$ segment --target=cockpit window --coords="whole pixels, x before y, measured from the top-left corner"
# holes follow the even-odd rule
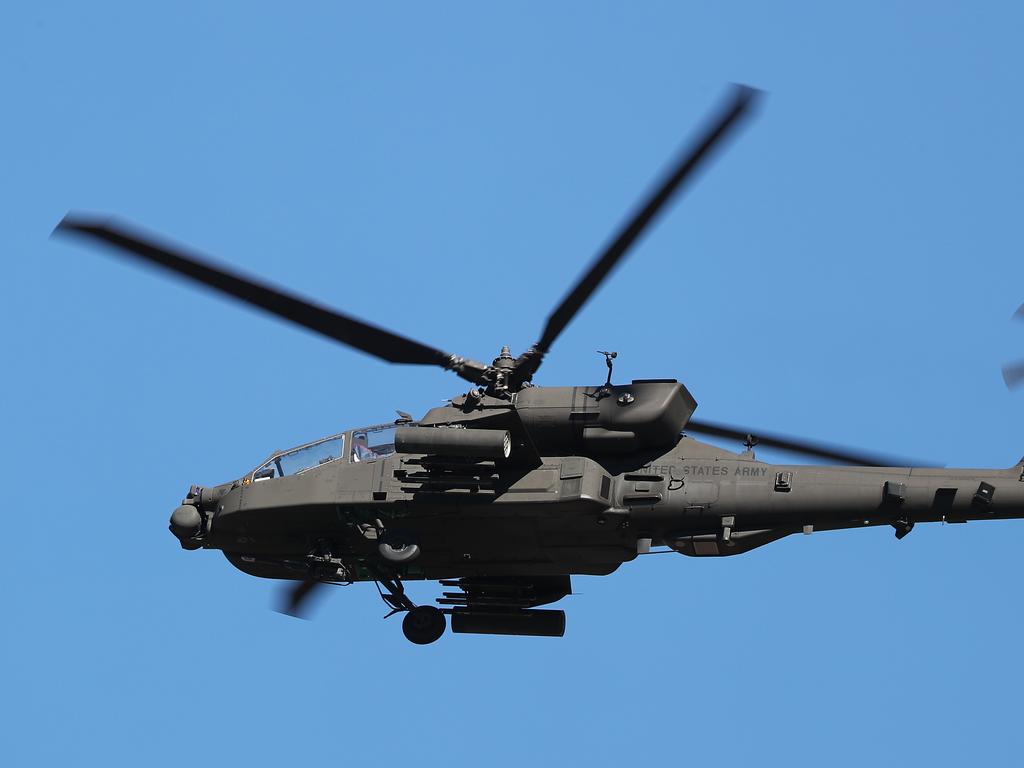
[[[365,462],[372,461],[389,456],[395,452],[395,425],[377,426],[354,431],[352,437],[352,462]]]
[[[255,471],[251,477],[254,482],[297,474],[338,459],[344,455],[344,435],[338,435],[277,454]]]

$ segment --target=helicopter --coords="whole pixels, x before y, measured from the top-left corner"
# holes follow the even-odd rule
[[[557,338],[640,237],[757,104],[760,91],[734,85],[721,108],[669,166],[665,175],[548,317],[538,342],[516,357],[504,346],[490,365],[446,352],[223,267],[205,256],[109,217],[69,213],[54,231],[110,246],[120,255],[159,268],[388,362],[444,367],[473,386],[417,419],[400,411],[395,421],[347,430],[271,455],[240,478],[212,486],[193,485],[170,517],[169,529],[184,550],[220,550],[231,564],[248,575],[291,582],[282,611],[299,617],[323,585],[373,582],[410,641],[423,646],[439,639],[449,626],[454,633],[562,637],[566,627],[565,612],[547,607],[572,593],[573,575],[607,575],[655,547],[693,557],[724,557],[745,553],[793,534],[888,525],[901,540],[919,523],[1024,518],[1024,459],[1008,469],[957,469],[896,465],[884,456],[692,418],[698,404],[684,384],[668,377],[613,383],[615,352],[603,351],[608,374],[603,384],[541,387],[532,381]],[[835,463],[830,465],[768,464],[755,457],[757,444]],[[444,590],[434,605],[413,603],[404,587],[409,580],[438,581]],[[693,434],[741,441],[745,450],[736,453],[694,438]]]

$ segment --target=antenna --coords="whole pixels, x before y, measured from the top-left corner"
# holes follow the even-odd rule
[[[617,356],[617,352],[611,351],[612,352],[598,350],[598,353],[604,355],[608,371],[607,379],[604,388],[611,388],[611,380],[613,369],[613,361]]]

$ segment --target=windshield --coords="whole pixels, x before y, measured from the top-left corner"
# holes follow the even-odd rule
[[[344,435],[338,435],[277,454],[255,471],[252,476],[253,482],[297,474],[340,458],[344,455]]]

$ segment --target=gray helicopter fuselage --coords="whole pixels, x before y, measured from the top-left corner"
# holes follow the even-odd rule
[[[888,525],[907,532],[913,523],[1024,517],[1024,485],[1021,465],[1005,470],[840,467],[766,464],[749,451],[737,454],[682,436],[672,448],[654,456],[603,457],[563,456],[541,457],[535,467],[497,462],[438,462],[421,455],[394,454],[371,462],[336,461],[292,477],[237,482],[218,499],[201,546],[222,549],[233,564],[256,576],[302,579],[306,556],[322,542],[345,564],[346,580],[372,580],[376,576],[359,565],[373,559],[377,536],[381,530],[401,530],[418,542],[423,554],[403,569],[402,577],[430,579],[531,574],[607,574],[652,546],[666,546],[688,556],[736,555],[793,533]]]

